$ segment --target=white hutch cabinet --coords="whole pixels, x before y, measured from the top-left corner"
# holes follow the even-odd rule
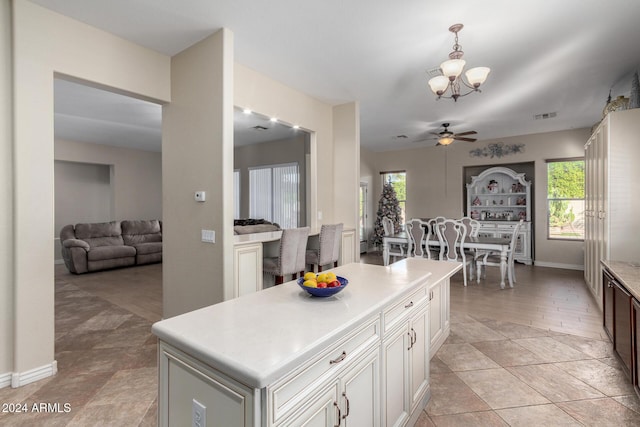
[[[493,237],[510,236],[519,220],[523,218],[524,222],[520,230],[515,250],[515,260],[530,265],[532,264],[531,195],[531,183],[525,179],[525,175],[504,167],[492,167],[473,177],[471,183],[467,184],[467,216],[480,221],[481,225],[480,234]]]
[[[635,262],[640,261],[640,192],[638,188],[640,180],[640,145],[637,140],[640,133],[640,108],[609,113],[598,126],[586,144],[585,149],[585,263],[584,278],[597,302],[602,305],[602,274],[600,260],[609,260]]]

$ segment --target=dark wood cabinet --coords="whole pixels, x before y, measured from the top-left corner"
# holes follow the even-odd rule
[[[632,365],[633,361],[632,342],[632,319],[631,315],[632,297],[630,293],[616,281],[613,281],[614,296],[613,301],[614,311],[614,338],[613,343],[615,351],[623,364],[623,368],[628,377],[632,379]]]
[[[603,326],[611,341],[613,342],[614,338],[613,332],[614,326],[614,284],[613,286],[614,278],[605,270],[603,270],[603,278],[602,282],[603,286]]]
[[[633,384],[636,392],[640,397],[640,373],[639,375],[640,364],[640,303],[634,298],[632,302],[632,312],[633,334],[632,351],[633,349]]]

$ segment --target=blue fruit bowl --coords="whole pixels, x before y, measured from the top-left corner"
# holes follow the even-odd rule
[[[313,296],[320,297],[328,297],[336,294],[343,290],[347,285],[349,281],[345,278],[337,275],[337,280],[342,284],[338,287],[324,288],[316,288],[308,287],[303,285],[304,278],[298,278],[297,283],[300,287]]]

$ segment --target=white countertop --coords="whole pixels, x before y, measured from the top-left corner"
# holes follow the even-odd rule
[[[282,234],[281,230],[277,231],[256,233],[242,234],[234,235],[234,245],[244,244],[276,241],[280,239]],[[309,234],[310,237],[319,235],[320,232],[320,228],[311,228]],[[346,228],[342,231],[353,231],[353,228]]]
[[[254,388],[262,388],[276,380],[316,353],[335,337],[355,325],[363,321],[397,296],[417,286],[427,277],[429,282],[437,282],[452,275],[461,268],[461,263],[434,261],[423,259],[405,259],[387,267],[355,263],[332,269],[337,275],[348,278],[349,284],[343,291],[330,298],[311,297],[293,281],[261,291],[158,322],[153,325],[152,330],[160,339],[178,348],[207,364]]]

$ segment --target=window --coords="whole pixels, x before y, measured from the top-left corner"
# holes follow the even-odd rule
[[[584,159],[565,159],[561,160],[547,160],[547,181],[548,185],[547,198],[548,234],[548,239],[579,240],[584,240],[584,218],[585,176],[585,164]]]
[[[249,169],[250,201],[250,218],[263,219],[279,224],[281,228],[298,228],[299,216],[299,172],[297,163],[254,168]]]
[[[400,223],[404,225],[406,221],[406,171],[395,171],[393,172],[381,172],[383,184],[388,182],[392,184],[398,200],[401,211]]]
[[[234,219],[240,219],[240,170],[234,170]]]

